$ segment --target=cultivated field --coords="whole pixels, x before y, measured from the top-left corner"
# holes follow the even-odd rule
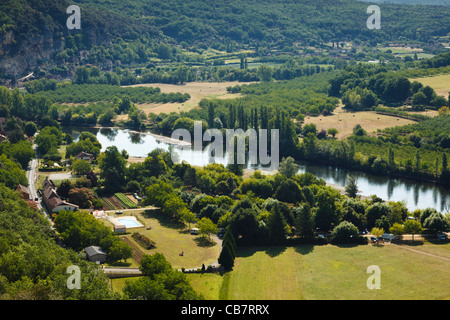
[[[381,115],[374,112],[366,111],[352,113],[350,112],[345,112],[341,107],[337,107],[332,116],[325,116],[321,115],[316,117],[305,117],[304,124],[314,123],[320,132],[323,128],[326,132],[330,128],[336,128],[339,132],[336,136],[336,138],[341,139],[345,138],[351,135],[354,127],[359,123],[365,131],[369,134],[376,132],[378,129],[382,129],[410,124],[415,122],[413,121],[393,116]]]
[[[322,246],[275,247],[263,248],[255,247],[239,249],[233,271],[221,276],[217,274],[204,275],[192,274],[187,275],[194,288],[208,299],[283,300],[295,300],[299,299],[314,300],[369,300],[384,299],[388,300],[433,299],[450,299],[450,260],[445,255],[440,257],[406,249],[415,249],[421,246],[400,246],[388,244],[379,246],[365,245],[349,247],[328,245]],[[367,273],[367,267],[377,265],[381,270],[380,289],[368,289],[367,280],[373,273]],[[432,251],[437,255],[450,249],[450,243],[442,245],[435,245],[437,249]],[[427,246],[427,251],[432,248]]]
[[[175,112],[188,111],[197,107],[200,101],[204,98],[213,98],[224,99],[235,98],[239,96],[239,94],[229,94],[226,89],[228,87],[243,83],[237,82],[190,82],[182,85],[166,84],[159,83],[151,84],[145,84],[131,85],[134,86],[157,87],[161,88],[161,92],[168,93],[174,92],[187,93],[192,97],[189,100],[183,103],[155,103],[137,104],[138,108],[146,113],[154,112],[155,114]]]
[[[429,86],[434,89],[437,94],[443,96],[447,98],[449,94],[450,90],[450,74],[446,74],[442,75],[438,75],[430,77],[426,77],[410,79],[411,82],[416,81],[420,82],[421,83],[425,86]]]

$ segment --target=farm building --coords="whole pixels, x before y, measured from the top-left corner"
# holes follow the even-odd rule
[[[114,232],[117,233],[126,233],[127,229],[125,225],[119,224],[121,225],[114,225]]]
[[[84,249],[86,256],[89,261],[102,263],[106,262],[107,254],[103,251],[101,247],[97,246],[89,246]]]

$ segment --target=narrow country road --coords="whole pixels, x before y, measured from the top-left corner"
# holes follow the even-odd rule
[[[39,210],[42,209],[41,201],[38,196],[35,186],[36,176],[36,171],[38,162],[37,157],[33,159],[29,162],[29,164],[26,175],[27,177],[29,186],[28,187],[30,194],[31,199],[34,200],[38,198],[37,204]],[[36,152],[36,145],[33,145],[33,148]]]
[[[32,159],[29,163],[26,174],[29,186],[28,187],[30,193],[30,197],[33,201],[37,198],[39,200],[35,201],[37,204],[38,210],[43,213],[46,218],[51,222],[50,216],[48,215],[46,210],[42,205],[41,199],[38,195],[35,185],[36,179],[36,173],[38,165],[38,159],[36,149],[37,146],[34,143],[33,148],[36,153],[36,158]]]

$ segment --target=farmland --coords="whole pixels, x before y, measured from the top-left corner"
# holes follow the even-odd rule
[[[381,115],[374,112],[367,111],[357,112],[358,113],[345,112],[342,107],[337,107],[333,115],[329,116],[307,117],[305,119],[304,124],[314,123],[319,131],[323,129],[326,131],[330,128],[335,128],[338,130],[337,139],[345,139],[353,133],[353,128],[359,123],[369,134],[377,131],[377,129],[383,129],[391,127],[410,124],[414,123],[414,121],[395,117],[386,115]]]
[[[409,80],[412,81],[417,81],[421,83],[425,86],[429,86],[435,90],[438,95],[441,95],[447,98],[449,94],[450,90],[450,74],[441,74],[443,75],[439,75],[428,77],[424,77],[412,79]]]
[[[122,193],[118,193],[109,196],[105,196],[101,197],[104,206],[103,209],[106,210],[113,210],[130,209],[134,209],[138,208],[138,205],[137,200],[134,199],[132,195],[126,195]]]
[[[223,82],[217,83],[191,82],[183,85],[163,84],[159,83],[153,84],[144,84],[132,85],[134,86],[157,87],[161,89],[161,92],[168,93],[174,92],[187,93],[190,95],[190,99],[182,103],[142,103],[137,105],[139,109],[147,113],[151,112],[157,114],[175,112],[188,111],[198,107],[198,103],[204,98],[219,98],[221,99],[234,98],[239,95],[234,94],[234,95],[228,93],[226,89],[229,86],[233,86],[240,83],[238,82]]]

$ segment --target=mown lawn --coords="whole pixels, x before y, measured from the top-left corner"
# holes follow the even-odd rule
[[[224,275],[204,275],[192,274],[187,277],[196,290],[208,299],[283,300],[294,300],[298,299],[317,300],[329,299],[334,300],[371,300],[376,299],[399,300],[422,299],[450,299],[450,261],[410,251],[394,245],[374,246],[370,245],[347,247],[327,245],[325,246],[300,246],[296,247],[244,248],[239,250],[234,269]],[[381,289],[367,289],[367,280],[372,274],[367,272],[367,268],[373,265],[379,266],[381,273]],[[436,255],[445,247],[437,247]]]
[[[184,268],[200,268],[204,263],[206,267],[216,261],[220,253],[220,248],[218,243],[205,241],[204,237],[191,235],[187,226],[174,223],[157,213],[152,213],[146,214],[144,210],[123,210],[122,216],[134,215],[146,227],[134,228],[128,229],[128,233],[124,235],[126,237],[137,246],[143,254],[153,254],[158,252],[163,254],[172,267],[179,269]],[[156,248],[147,250],[140,246],[131,236],[135,231],[146,236],[156,243]],[[108,222],[103,220],[106,225],[113,226]],[[179,256],[182,251],[184,256]]]

